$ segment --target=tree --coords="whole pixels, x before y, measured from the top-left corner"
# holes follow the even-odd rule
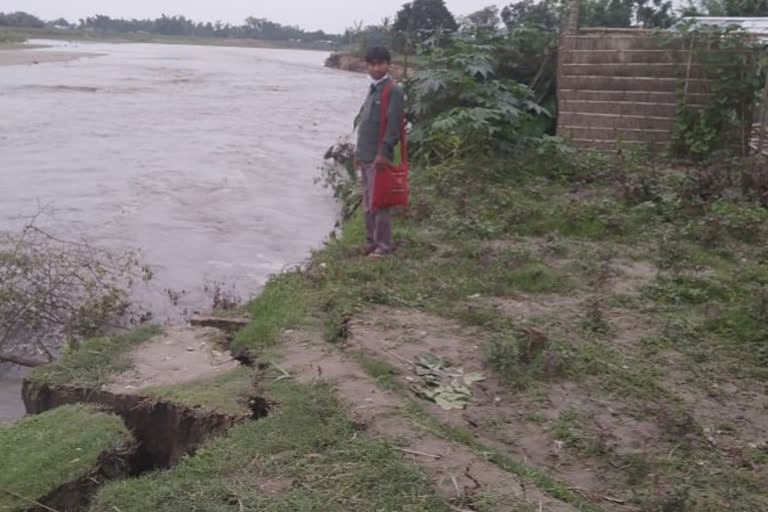
[[[564,3],[558,0],[522,0],[504,7],[501,13],[502,20],[509,29],[517,27],[534,27],[546,30],[557,30],[560,25],[567,7]]]
[[[7,14],[0,12],[0,26],[22,27],[27,28],[41,28],[45,27],[45,23],[40,19],[28,13],[19,11],[20,12],[8,13]]]
[[[676,20],[672,13],[672,2],[669,0],[636,0],[637,5],[635,13],[636,21],[645,28],[667,28],[673,25]]]
[[[454,32],[458,29],[458,25],[454,17],[445,4],[444,0],[416,0],[405,4],[397,14],[393,27],[395,31],[415,35],[418,39],[423,41],[439,32]]]
[[[494,28],[498,26],[501,21],[498,6],[489,6],[463,17],[461,21],[462,29],[466,29],[470,30],[478,28]]]
[[[582,2],[581,6],[580,21],[580,26],[593,27],[613,27],[620,28],[632,26],[634,7],[634,0],[588,0]]]

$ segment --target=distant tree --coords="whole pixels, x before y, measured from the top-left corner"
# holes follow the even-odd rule
[[[554,30],[558,29],[560,25],[567,8],[565,4],[558,0],[521,0],[503,8],[501,14],[502,20],[508,28],[521,27],[534,27],[546,30]]]
[[[444,0],[415,0],[405,4],[397,14],[393,27],[396,32],[413,34],[423,40],[430,37],[437,31],[454,32],[458,29],[458,25],[453,15],[446,6]]]
[[[58,19],[48,22],[47,25],[53,27],[66,27],[68,28],[72,26],[69,21],[63,18],[58,18]]]
[[[462,28],[469,28],[469,29],[481,27],[497,27],[501,21],[498,6],[492,5],[472,13],[462,18],[461,22]]]
[[[586,0],[581,3],[580,25],[590,27],[614,27],[618,28],[631,27],[633,23],[634,5],[634,0]]]
[[[0,13],[0,26],[5,26],[29,28],[41,28],[45,27],[45,22],[33,15],[19,11],[20,12],[8,13]]]
[[[636,5],[635,16],[636,22],[646,28],[667,28],[675,24],[676,18],[673,14],[673,6],[671,0],[636,0]]]

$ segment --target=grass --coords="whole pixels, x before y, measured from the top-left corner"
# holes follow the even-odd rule
[[[695,175],[682,188],[675,169],[648,188],[661,192],[641,195],[624,180],[650,180],[637,165],[613,167],[599,160],[575,170],[554,158],[554,167],[511,159],[437,165],[414,170],[412,209],[396,214],[395,237],[401,244],[395,256],[375,262],[359,256],[364,238],[359,213],[346,224],[341,234],[315,253],[305,269],[275,276],[247,307],[253,321],[235,337],[232,348],[266,358],[280,343],[285,330],[309,326],[323,329],[329,343],[348,339],[357,313],[378,305],[415,309],[477,327],[473,342],[495,376],[509,387],[497,391],[507,400],[540,396],[534,409],[522,410],[523,420],[553,443],[560,440],[569,448],[560,454],[572,465],[589,456],[594,472],[608,467],[616,497],[630,500],[639,510],[746,511],[768,510],[763,485],[749,468],[733,468],[730,452],[707,441],[704,427],[682,397],[698,393],[711,398],[712,384],[746,379],[757,388],[768,376],[768,336],[764,333],[768,315],[768,253],[759,245],[762,217],[731,190],[715,199],[697,195]],[[400,462],[387,443],[370,439],[348,422],[331,389],[321,384],[301,386],[285,381],[271,387],[279,408],[263,421],[242,424],[172,470],[108,486],[100,496],[93,511],[153,509],[163,511],[202,510],[446,510],[417,470]],[[401,386],[396,370],[379,360],[361,357],[358,363],[383,387],[403,395],[410,419],[432,432],[466,446],[578,510],[600,512],[603,502],[584,499],[557,465],[546,469],[516,458],[500,443],[479,440],[495,433],[471,431],[441,423]],[[595,410],[555,409],[548,397],[551,390],[581,395],[584,404],[608,402],[619,419],[648,422],[661,433],[638,457],[605,447]],[[156,394],[188,403],[204,401],[214,407],[234,410],[247,385],[245,371],[188,386],[156,389]],[[58,370],[40,370],[65,381],[83,372],[90,382],[100,383],[100,368],[112,366],[96,344],[95,353],[76,357]],[[621,261],[638,261],[658,270],[619,294],[613,287]],[[512,314],[494,306],[492,297],[549,306],[546,314]],[[743,454],[752,464],[764,464],[764,447],[756,445]],[[743,434],[737,425],[728,435],[734,440]],[[479,497],[475,509],[491,506]],[[733,418],[721,417],[716,422],[734,424]],[[512,429],[501,421],[499,431]]]
[[[2,459],[2,470],[0,474],[0,510],[8,512],[31,509],[30,502],[14,496],[19,495],[32,500],[39,499],[63,484],[76,480],[87,473],[95,464],[99,456],[104,452],[118,447],[132,438],[119,417],[97,411],[89,406],[71,404],[37,416],[26,417],[8,428],[0,429],[0,452]]]
[[[236,350],[249,350],[258,352],[277,343],[283,330],[296,326],[305,318],[307,305],[304,294],[304,283],[301,274],[297,272],[292,272],[279,275],[273,279],[263,292],[259,299],[252,302],[248,307],[249,312],[254,320],[247,326],[238,332],[232,343],[232,347]]]
[[[176,512],[257,510],[267,512],[326,511],[359,511],[448,512],[449,508],[438,498],[417,469],[402,462],[387,443],[369,438],[347,419],[331,388],[326,385],[305,386],[281,381],[270,388],[280,406],[270,416],[260,421],[244,423],[232,429],[228,435],[213,442],[169,471],[152,473],[137,479],[109,484],[100,493],[91,509],[92,512],[137,511]]]
[[[180,384],[157,386],[142,389],[142,395],[160,398],[191,407],[202,407],[222,414],[241,415],[248,414],[249,410],[247,404],[253,390],[253,370],[244,366],[211,378],[201,379]]]
[[[90,387],[98,389],[107,382],[110,376],[130,369],[132,365],[130,354],[133,349],[161,332],[159,328],[152,326],[142,326],[125,333],[90,339],[84,341],[75,346],[71,346],[62,353],[59,359],[48,365],[35,369],[28,378],[33,381],[54,385],[66,385]]]

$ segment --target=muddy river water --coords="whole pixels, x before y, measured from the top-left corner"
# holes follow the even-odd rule
[[[327,191],[314,184],[324,151],[341,136],[351,132],[351,119],[366,89],[366,77],[323,68],[324,52],[138,44],[119,45],[54,43],[46,52],[83,51],[102,55],[64,62],[0,66],[0,229],[18,229],[24,216],[35,213],[42,205],[52,213],[41,220],[47,228],[70,238],[86,237],[98,246],[111,249],[142,249],[143,258],[156,272],[151,286],[136,292],[151,306],[158,321],[174,320],[181,310],[204,309],[210,305],[204,282],[220,282],[244,299],[257,291],[269,275],[306,259],[311,248],[320,245],[333,226],[337,208]],[[0,373],[0,421],[19,414],[19,374],[7,369]],[[174,308],[163,291],[183,292]]]

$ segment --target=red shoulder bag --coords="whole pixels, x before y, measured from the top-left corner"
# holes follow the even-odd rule
[[[404,116],[401,121],[401,135],[400,139],[401,153],[401,162],[397,165],[378,166],[375,171],[375,175],[371,206],[373,210],[408,205],[408,159],[405,122]],[[379,139],[379,150],[386,132],[388,103],[390,91],[393,86],[391,79],[385,86],[382,92],[381,107],[381,117]]]

